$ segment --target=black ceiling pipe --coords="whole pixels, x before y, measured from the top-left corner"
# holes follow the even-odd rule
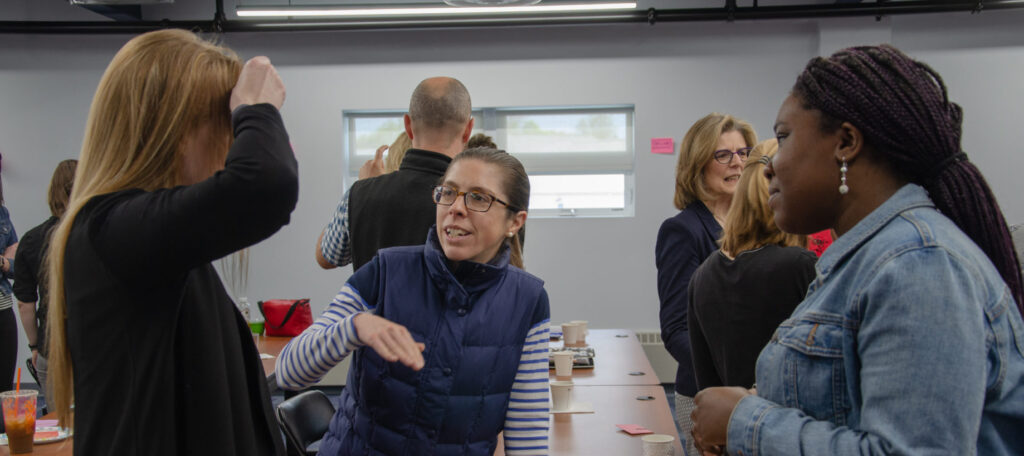
[[[565,14],[544,16],[434,18],[409,20],[389,19],[343,20],[331,19],[273,20],[224,20],[222,5],[218,0],[219,8],[216,20],[204,21],[64,22],[44,21],[0,21],[0,33],[39,34],[110,34],[121,33],[136,34],[164,28],[181,28],[204,32],[305,31],[464,28],[505,26],[564,25],[615,23],[649,23],[652,15],[651,10],[641,10],[580,15]],[[654,12],[658,23],[671,22],[812,18],[962,12],[972,12],[1024,8],[1024,0],[909,0],[896,2],[864,3],[836,3],[832,4],[717,8],[661,9]]]

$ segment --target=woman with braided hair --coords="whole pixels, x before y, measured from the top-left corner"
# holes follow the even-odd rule
[[[756,389],[709,388],[696,395],[694,439],[708,453],[775,455],[947,454],[1024,455],[1024,324],[1021,319],[1021,273],[1004,218],[984,178],[960,148],[962,110],[948,99],[943,81],[933,69],[885,45],[845,49],[828,58],[812,58],[779,111],[775,127],[780,149],[765,173],[770,180],[770,203],[781,230],[804,234],[832,227],[839,236],[816,264],[817,276],[802,303],[780,327],[756,361]]]

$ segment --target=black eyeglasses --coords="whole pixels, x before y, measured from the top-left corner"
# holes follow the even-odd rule
[[[739,148],[735,152],[728,150],[718,150],[713,153],[713,156],[715,160],[722,164],[729,164],[731,161],[734,154],[739,158],[741,163],[745,161],[749,156],[752,149],[751,147]]]
[[[436,204],[450,206],[455,203],[456,199],[460,196],[464,196],[464,202],[467,209],[477,212],[487,212],[495,201],[505,206],[510,210],[517,212],[519,209],[492,195],[478,191],[461,192],[454,188],[446,186],[436,186],[433,191],[433,199]]]

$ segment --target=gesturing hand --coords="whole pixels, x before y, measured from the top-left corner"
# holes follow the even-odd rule
[[[232,111],[241,104],[251,105],[263,103],[270,103],[280,110],[285,98],[285,88],[282,80],[268,58],[264,56],[258,56],[247,61],[242,69],[237,82],[232,92],[229,106]]]
[[[425,349],[425,345],[414,341],[408,330],[403,326],[369,313],[361,313],[353,317],[353,322],[359,338],[367,345],[374,349],[377,354],[389,362],[400,362],[414,370],[420,370],[424,365],[424,360],[421,352]]]
[[[383,153],[390,147],[386,145],[381,145],[376,151],[374,159],[366,161],[362,166],[358,174],[358,179],[362,179],[379,176],[385,173],[383,157]]]
[[[694,425],[692,433],[696,447],[704,453],[717,454],[723,454],[727,438],[728,424],[732,411],[743,397],[751,394],[751,390],[737,387],[714,387],[704,389],[697,394],[694,399],[696,407],[690,415]]]

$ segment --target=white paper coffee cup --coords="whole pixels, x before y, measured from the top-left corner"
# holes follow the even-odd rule
[[[569,381],[554,381],[550,383],[550,387],[552,396],[553,408],[556,411],[565,411],[571,409],[572,399],[573,382]]]
[[[580,327],[579,333],[578,335],[577,342],[585,342],[588,331],[588,321],[584,320],[574,320],[569,323],[578,324]]]
[[[572,351],[558,351],[551,354],[554,360],[555,368],[557,377],[572,377],[573,360],[574,354]]]
[[[578,342],[580,333],[580,325],[573,323],[562,323],[563,336],[563,340],[565,345],[574,345]]]
[[[674,449],[673,445],[675,437],[669,435],[659,434],[651,434],[643,437],[643,456],[674,456]]]

